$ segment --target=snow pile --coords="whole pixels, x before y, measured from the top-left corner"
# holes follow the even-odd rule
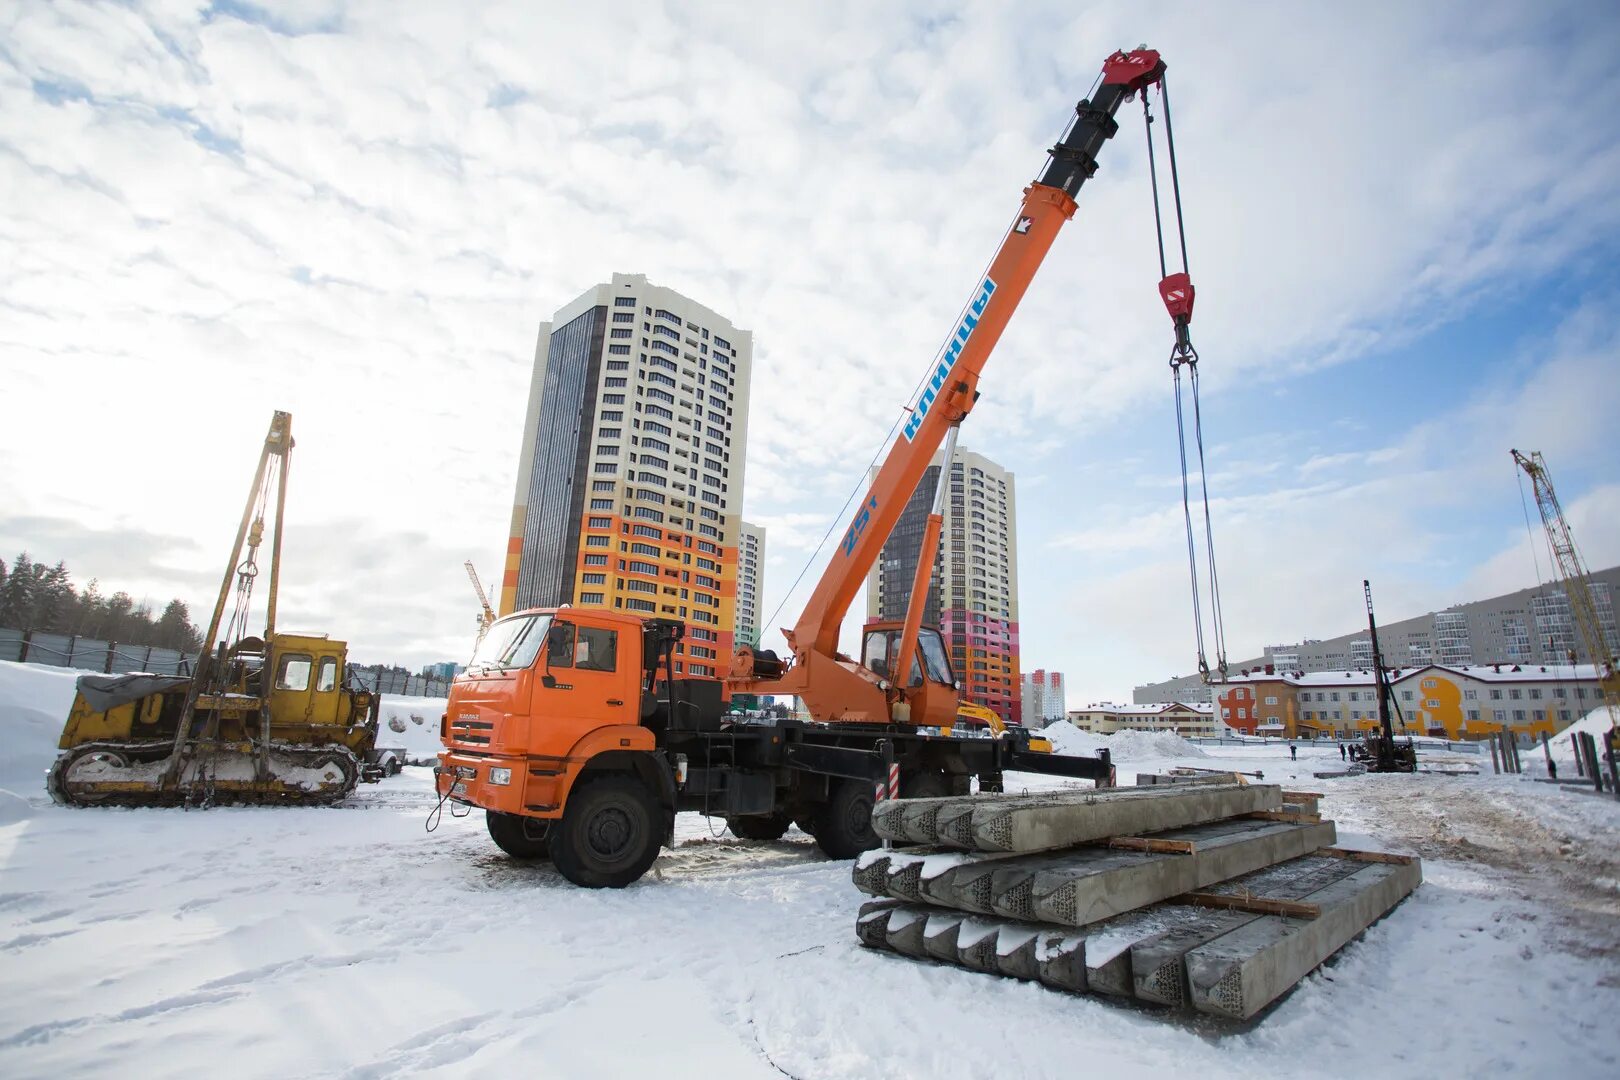
[[[1149,732],[1130,729],[1105,736],[1084,732],[1067,722],[1056,722],[1040,733],[1051,741],[1056,752],[1065,755],[1094,755],[1099,749],[1108,749],[1115,762],[1160,758],[1198,758],[1208,756],[1200,748],[1173,732],[1165,731]]]
[[[1134,730],[1123,730],[1109,737],[1107,745],[1116,760],[1129,760],[1153,758],[1207,757],[1204,751],[1186,739],[1172,732],[1166,731],[1149,732]]]
[[[409,763],[434,764],[442,747],[440,736],[440,722],[447,709],[447,699],[383,694],[379,717],[379,727],[376,745],[380,748],[402,748]]]
[[[83,672],[79,670],[0,661],[0,790],[25,799],[44,794],[45,775],[55,758],[62,731],[76,693],[76,680]],[[0,795],[0,822],[15,819],[27,809]]]
[[[1589,712],[1582,718],[1549,738],[1549,749],[1559,771],[1559,779],[1577,778],[1576,761],[1571,736],[1582,733],[1591,734],[1597,742],[1597,750],[1601,760],[1605,750],[1605,736],[1611,725],[1609,710],[1605,705]],[[1546,753],[1539,744],[1533,747],[1521,747],[1519,753],[1526,772],[1535,775],[1546,775]]]

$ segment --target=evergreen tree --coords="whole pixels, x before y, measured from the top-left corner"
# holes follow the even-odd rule
[[[51,632],[71,633],[75,620],[77,597],[64,562],[59,561],[54,566],[40,574],[38,591],[35,600],[35,616],[38,627]]]
[[[186,604],[177,598],[170,601],[156,625],[153,643],[160,647],[184,651],[194,651],[201,645],[201,635],[189,618],[189,610]]]
[[[78,602],[78,616],[73,632],[86,637],[98,637],[103,615],[104,599],[99,592],[99,580],[92,578]]]
[[[13,563],[0,594],[0,625],[26,630],[33,629],[35,580],[34,565],[26,551],[19,554]]]

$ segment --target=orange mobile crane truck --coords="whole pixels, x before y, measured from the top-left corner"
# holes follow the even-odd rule
[[[1123,101],[1161,81],[1165,67],[1156,51],[1141,49],[1109,57],[1091,100],[1083,100],[1039,180],[1026,189],[1023,204],[793,631],[784,631],[792,656],[738,647],[725,685],[738,693],[793,695],[803,701],[811,720],[752,720],[726,715],[719,681],[676,678],[671,655],[686,627],[677,619],[637,617],[601,607],[566,607],[523,611],[494,623],[450,693],[436,783],[441,799],[483,808],[496,845],[517,858],[550,857],[563,876],[584,887],[621,887],[640,878],[672,837],[678,810],[723,818],[739,838],[775,839],[797,822],[831,858],[849,858],[878,844],[869,821],[876,797],[967,794],[976,776],[982,790],[999,790],[1003,771],[1020,770],[1113,783],[1110,758],[1063,756],[1034,750],[1021,727],[991,739],[953,733],[958,704],[956,681],[939,630],[919,625],[940,532],[948,466],[940,474],[906,620],[865,626],[860,660],[838,652],[838,626],[942,443],[948,464],[959,424],[975,403],[979,373],[1095,166],[1095,154],[1118,128],[1113,116]],[[1160,284],[1181,338],[1191,311],[1191,287],[1182,273]]]

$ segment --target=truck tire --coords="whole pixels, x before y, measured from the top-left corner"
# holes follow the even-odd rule
[[[947,797],[953,794],[951,778],[942,770],[924,770],[913,773],[901,777],[900,794],[901,798],[926,798]]]
[[[779,812],[771,814],[738,816],[728,819],[728,825],[735,836],[742,839],[757,840],[777,840],[783,836],[792,823],[790,817],[784,813]]]
[[[871,817],[874,804],[874,785],[870,781],[843,779],[834,786],[827,801],[817,809],[814,832],[818,845],[832,859],[852,859],[862,852],[877,847],[880,841],[872,828]]]
[[[550,822],[536,821],[520,815],[493,811],[486,811],[486,825],[490,836],[501,850],[513,858],[524,859],[544,859],[549,857],[549,836]]]
[[[579,782],[568,798],[561,821],[551,840],[552,861],[565,878],[577,885],[593,888],[621,888],[641,878],[661,851],[660,810],[651,792],[636,776],[626,773],[610,773]]]

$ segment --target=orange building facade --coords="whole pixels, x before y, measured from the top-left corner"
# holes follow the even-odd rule
[[[737,624],[738,561],[752,347],[752,334],[672,290],[649,284],[643,275],[614,275],[611,282],[589,290],[540,326],[499,606],[501,613],[565,604],[609,607],[641,615],[680,618],[687,623],[686,640],[676,649],[676,674],[718,678],[729,666]]]
[[[1592,665],[1431,665],[1391,672],[1393,701],[1399,712],[1390,719],[1397,734],[1426,735],[1456,740],[1482,739],[1505,730],[1533,738],[1554,735],[1602,702],[1596,670]],[[1217,716],[1229,727],[1244,734],[1288,738],[1349,738],[1379,728],[1377,687],[1371,671],[1302,673],[1249,672],[1232,677],[1217,696]]]

